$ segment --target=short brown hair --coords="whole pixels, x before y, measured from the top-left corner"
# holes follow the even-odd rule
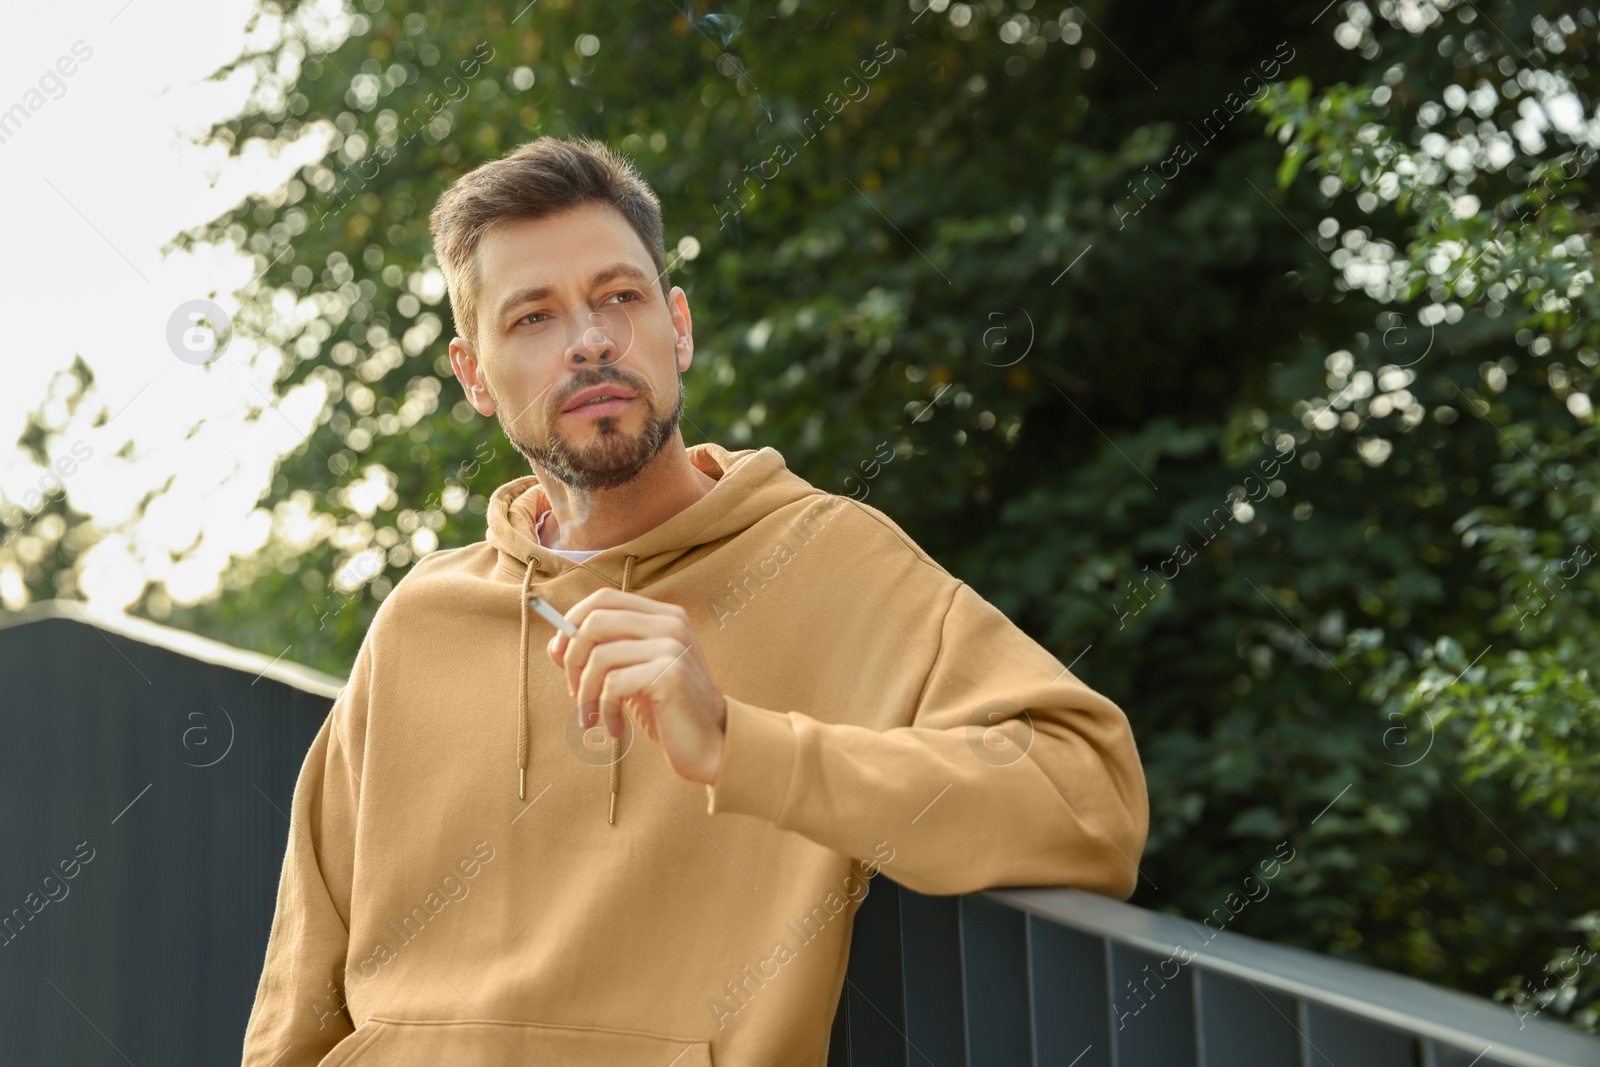
[[[587,138],[567,139],[543,136],[522,145],[503,158],[480,165],[458,179],[442,196],[429,218],[434,250],[447,285],[457,334],[475,344],[478,282],[477,250],[483,235],[497,223],[545,218],[590,202],[605,203],[617,209],[640,237],[656,268],[664,297],[670,292],[664,253],[664,237],[659,200],[628,159],[601,142]]]

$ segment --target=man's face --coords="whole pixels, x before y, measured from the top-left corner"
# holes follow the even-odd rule
[[[452,365],[476,411],[497,416],[509,439],[537,468],[580,490],[610,489],[632,480],[676,434],[683,404],[681,374],[692,362],[691,322],[686,299],[677,287],[664,299],[649,252],[618,210],[593,202],[551,217],[500,224],[486,234],[478,250],[477,345],[455,338],[450,347]],[[616,399],[592,402],[597,390]]]

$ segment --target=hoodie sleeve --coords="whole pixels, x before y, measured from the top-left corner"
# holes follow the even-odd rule
[[[801,712],[769,710],[728,696],[725,744],[715,782],[708,787],[708,811],[755,815],[850,857],[870,857],[886,842],[893,858],[882,866],[893,880],[924,894],[957,894],[1001,886],[1075,886],[1122,899],[1132,895],[1149,823],[1145,780],[1127,718],[1111,700],[1091,689],[963,582],[956,584],[910,725],[881,730],[856,725],[823,723]]]
[[[356,821],[360,792],[360,753],[364,742],[368,655],[364,644],[349,682],[340,692],[314,740],[302,766],[289,813],[289,835],[262,973],[244,1039],[242,1067],[313,1067],[355,1027],[345,1006],[345,981]]]

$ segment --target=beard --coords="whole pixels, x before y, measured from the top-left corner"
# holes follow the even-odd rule
[[[558,431],[553,417],[548,442],[543,446],[521,435],[505,419],[502,408],[498,408],[501,426],[508,439],[534,468],[579,491],[611,490],[631,482],[659,453],[677,430],[685,404],[681,370],[677,376],[677,397],[670,413],[662,416],[644,380],[619,372],[613,367],[597,374],[573,379],[556,405],[558,413],[570,397],[593,386],[614,383],[630,386],[635,402],[645,405],[645,422],[637,434],[629,434],[620,428],[621,415],[606,415],[593,419],[593,437],[587,444],[578,444]]]

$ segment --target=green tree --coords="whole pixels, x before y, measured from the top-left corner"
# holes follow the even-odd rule
[[[43,598],[78,599],[78,562],[104,533],[71,504],[70,487],[83,464],[93,457],[90,429],[107,424],[112,414],[88,402],[93,393],[94,374],[79,355],[69,365],[53,375],[44,400],[27,418],[14,450],[26,473],[16,497],[0,494],[0,602],[8,608]]]
[[[1483,858],[1521,876],[1496,887],[1500,905],[1454,916],[1464,932],[1492,936],[1511,973],[1496,993],[1524,1014],[1550,1011],[1592,1029],[1600,1023],[1600,974],[1590,964],[1600,941],[1600,913],[1581,890],[1592,883],[1600,796],[1600,716],[1591,679],[1596,666],[1595,557],[1600,554],[1591,389],[1600,336],[1593,242],[1595,203],[1587,181],[1600,141],[1583,117],[1594,109],[1587,51],[1597,21],[1594,11],[1511,4],[1513,38],[1469,4],[1454,11],[1460,34],[1441,31],[1450,4],[1408,12],[1412,43],[1392,34],[1381,47],[1365,5],[1345,5],[1347,40],[1393,61],[1379,86],[1337,84],[1316,97],[1303,81],[1276,89],[1265,107],[1287,147],[1279,178],[1286,185],[1304,164],[1318,173],[1325,192],[1353,191],[1360,211],[1391,210],[1405,222],[1404,240],[1368,252],[1365,241],[1345,242],[1347,276],[1376,300],[1423,303],[1422,320],[1499,334],[1503,355],[1472,365],[1454,344],[1414,388],[1459,415],[1495,447],[1491,460],[1469,474],[1486,487],[1485,499],[1458,512],[1451,529],[1474,562],[1476,589],[1444,592],[1463,609],[1451,625],[1401,640],[1379,627],[1356,631],[1347,639],[1345,663],[1365,668],[1364,696],[1383,707],[1400,735],[1439,746],[1445,779],[1472,808],[1465,825],[1497,834]],[[1434,873],[1478,888],[1484,872],[1465,869]],[[1478,984],[1480,964],[1458,979]],[[1351,273],[1356,254],[1369,262]]]

